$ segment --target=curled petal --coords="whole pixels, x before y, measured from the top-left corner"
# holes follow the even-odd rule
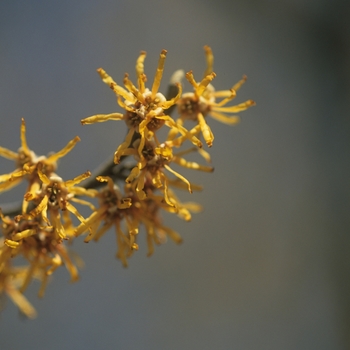
[[[109,114],[100,114],[85,118],[81,120],[81,124],[83,125],[92,124],[100,122],[105,122],[109,120],[122,120],[123,118],[123,114],[119,113],[113,113]]]

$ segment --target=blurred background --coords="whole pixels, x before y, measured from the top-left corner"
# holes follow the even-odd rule
[[[179,197],[200,202],[206,209],[186,224],[176,217],[166,216],[163,222],[181,233],[185,243],[178,247],[171,241],[157,248],[153,257],[147,259],[145,242],[141,238],[140,249],[131,259],[127,270],[115,258],[116,249],[114,232],[108,232],[99,243],[84,244],[82,239],[75,241],[72,248],[86,261],[79,283],[70,284],[68,272],[63,267],[56,272],[43,299],[37,299],[38,283],[33,283],[26,294],[40,315],[34,320],[24,320],[10,300],[0,315],[0,349],[346,349],[350,349],[350,190],[349,137],[350,47],[349,6],[347,1],[305,0],[229,0],[128,1],[118,0],[0,1],[0,145],[15,151],[20,145],[19,133],[21,117],[26,119],[28,144],[38,155],[59,150],[77,134],[83,140],[60,162],[59,173],[64,179],[70,179],[87,170],[92,170],[112,154],[125,135],[125,125],[119,121],[81,127],[80,119],[94,114],[120,111],[113,94],[100,79],[95,69],[102,66],[119,84],[127,71],[135,82],[134,67],[140,50],[148,51],[144,70],[152,82],[161,48],[168,51],[161,91],[165,91],[171,74],[177,69],[192,70],[199,80],[205,68],[203,45],[211,45],[215,57],[214,70],[217,74],[214,84],[217,89],[228,89],[246,73],[248,80],[238,94],[237,103],[252,98],[258,105],[241,113],[242,122],[237,127],[228,127],[213,120],[209,122],[216,137],[211,152],[215,172],[211,174],[188,172],[189,179],[204,186],[204,191],[190,196],[185,192]],[[0,196],[0,203],[16,201],[23,195],[24,186]],[[12,170],[13,164],[5,159],[0,159],[0,171],[5,174]]]

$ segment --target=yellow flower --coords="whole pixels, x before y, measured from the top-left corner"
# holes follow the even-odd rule
[[[189,192],[192,193],[191,183],[183,176],[171,168],[170,164],[174,163],[186,168],[208,172],[212,172],[214,168],[207,166],[199,165],[198,163],[185,160],[185,159],[181,156],[189,152],[185,151],[174,154],[171,147],[166,142],[157,146],[154,142],[146,141],[142,150],[143,159],[138,159],[138,163],[136,167],[133,168],[126,180],[127,183],[131,183],[136,193],[141,200],[146,198],[148,196],[147,191],[144,191],[145,183],[149,182],[156,188],[163,188],[164,198],[167,204],[174,207],[175,203],[170,200],[168,193],[169,183],[169,179],[164,170],[171,173],[186,184]],[[137,160],[138,156],[135,150],[133,152]],[[129,153],[132,154],[132,148]],[[150,191],[152,194],[153,190]]]
[[[137,88],[129,79],[128,74],[125,75],[123,83],[126,89],[120,86],[101,68],[97,70],[102,79],[116,94],[118,103],[125,111],[125,113],[98,114],[81,120],[82,125],[91,124],[98,122],[104,122],[108,120],[124,120],[128,126],[129,130],[125,140],[117,149],[114,156],[115,163],[119,163],[121,156],[127,154],[127,149],[135,138],[135,133],[139,134],[140,140],[138,148],[139,155],[142,159],[142,150],[146,140],[152,139],[155,132],[164,125],[170,127],[175,135],[179,133],[185,138],[191,139],[189,140],[199,147],[203,146],[197,137],[190,133],[182,126],[177,124],[170,116],[165,114],[165,110],[169,109],[173,105],[179,100],[182,92],[181,84],[177,84],[178,88],[178,92],[176,96],[170,100],[166,100],[165,96],[158,91],[163,73],[167,50],[162,50],[159,60],[153,84],[151,89],[146,88],[145,83],[147,80],[144,70],[144,62],[146,54],[143,50],[136,62]]]
[[[0,213],[2,221],[2,229],[5,240],[3,245],[0,250],[0,271],[2,266],[15,257],[20,256],[24,257],[29,262],[29,268],[23,269],[22,280],[19,291],[23,293],[26,289],[33,278],[34,277],[41,280],[41,286],[39,290],[39,296],[43,297],[49,276],[61,265],[65,265],[71,276],[72,281],[78,280],[78,272],[77,268],[73,263],[66,248],[56,237],[53,227],[44,226],[40,225],[40,221],[37,217],[33,220],[22,220],[19,222],[9,218]]]
[[[186,78],[194,88],[194,92],[182,94],[182,98],[177,101],[178,109],[180,116],[177,122],[181,126],[185,120],[192,120],[198,122],[197,126],[190,131],[193,135],[201,131],[205,141],[210,148],[213,144],[214,136],[210,128],[206,122],[205,118],[208,114],[213,118],[219,121],[230,125],[235,124],[239,121],[239,116],[226,116],[225,113],[235,113],[246,110],[248,108],[255,105],[254,100],[248,100],[240,104],[228,107],[225,106],[229,101],[236,97],[236,93],[246,80],[245,76],[229,90],[215,91],[214,87],[211,85],[211,81],[217,76],[213,71],[213,55],[210,46],[204,46],[207,64],[207,68],[203,78],[200,82],[196,82],[192,71],[186,73]],[[175,135],[171,130],[170,135],[171,140],[175,138]],[[221,102],[216,102],[216,98],[222,98]],[[184,139],[181,135],[180,140]]]
[[[168,203],[164,203],[164,196],[159,196],[155,194],[149,190],[147,192],[150,199],[154,201],[164,210],[170,213],[174,213],[178,215],[182,219],[186,221],[190,221],[192,217],[190,213],[198,213],[203,210],[202,206],[194,202],[190,202],[182,203],[171,189],[172,188],[168,188],[168,192],[167,194],[168,200],[173,204],[171,205],[166,204]],[[163,191],[164,194],[164,188]]]
[[[87,219],[76,228],[75,235],[78,236],[89,230],[89,235],[85,238],[85,243],[93,240],[98,241],[106,231],[115,226],[117,242],[117,258],[120,259],[124,266],[127,267],[127,260],[135,250],[138,250],[137,237],[139,233],[140,226],[143,224],[146,230],[148,250],[148,256],[152,254],[154,250],[154,243],[159,244],[165,242],[167,235],[177,243],[181,243],[182,240],[178,233],[168,227],[162,225],[158,210],[162,208],[169,212],[176,213],[188,222],[191,218],[190,211],[197,212],[201,210],[201,206],[195,203],[181,203],[170,189],[169,201],[172,205],[171,210],[168,204],[164,203],[163,196],[159,196],[150,194],[151,189],[157,190],[152,184],[147,183],[145,185],[150,196],[141,201],[132,184],[126,184],[125,189],[125,193],[127,197],[123,197],[119,189],[113,182],[111,178],[99,176],[97,181],[107,182],[107,186],[96,196],[99,200],[99,208],[95,210]]]
[[[24,213],[16,217],[17,222],[22,219],[31,220],[39,216],[40,216],[48,226],[52,226],[57,239],[60,240],[68,238],[67,237],[65,228],[61,221],[61,216],[60,212],[66,213],[68,211],[76,216],[80,222],[84,222],[84,219],[78,211],[70,202],[72,201],[93,207],[90,203],[73,197],[76,195],[87,195],[93,197],[96,191],[74,186],[90,176],[92,174],[88,171],[71,180],[64,181],[56,175],[51,175],[49,179],[42,171],[42,166],[39,166],[37,170],[39,178],[42,182],[42,187],[34,194],[31,192],[27,192],[24,197],[27,202],[33,201],[37,206],[28,213]],[[70,223],[71,222],[68,216],[64,214],[63,218]],[[49,217],[47,214],[49,211]]]
[[[30,267],[12,267],[7,260],[7,262],[0,265],[0,295],[6,293],[7,295],[25,316],[29,318],[36,318],[37,314],[35,309],[19,289],[19,285],[22,284],[25,277]],[[0,246],[0,254],[2,248]]]
[[[140,224],[141,225],[142,223],[146,230],[146,235],[148,250],[147,255],[150,256],[154,253],[154,244],[160,244],[165,242],[168,237],[172,239],[175,243],[180,244],[182,240],[181,236],[174,230],[169,227],[163,225],[158,211],[163,207],[162,198],[154,196],[150,196],[143,200],[140,200],[138,196],[135,192],[133,187],[128,183],[125,187],[125,192],[127,196],[131,198],[132,206],[127,211],[126,221],[129,232],[135,231],[138,233]],[[121,259],[125,256],[125,251],[120,248],[118,257]],[[148,189],[148,194],[154,186],[148,183],[146,185]],[[123,241],[123,236],[120,236],[121,244]]]
[[[22,117],[20,137],[21,139],[21,146],[17,153],[2,147],[0,147],[0,156],[7,158],[16,162],[17,169],[9,174],[0,175],[0,193],[9,190],[20,183],[23,179],[27,179],[29,183],[26,191],[30,193],[34,196],[41,186],[41,182],[38,175],[38,167],[40,166],[43,173],[47,176],[51,176],[57,168],[57,160],[61,158],[71,151],[75,145],[81,139],[77,136],[72,140],[61,150],[46,157],[44,156],[37,156],[28,146],[26,138],[26,126],[25,121]],[[26,212],[28,202],[23,201],[23,205],[22,212]]]
[[[116,230],[118,246],[118,251],[117,255],[125,267],[127,265],[126,256],[130,256],[133,250],[138,249],[134,236],[138,233],[138,228],[134,226],[128,221],[127,215],[127,210],[131,207],[132,203],[130,198],[123,198],[119,189],[110,177],[98,176],[96,179],[101,182],[107,182],[107,184],[96,196],[99,200],[99,208],[94,210],[90,216],[75,229],[75,236],[78,236],[89,230],[89,235],[85,238],[85,242],[90,242],[93,238],[96,242],[104,235],[104,233],[114,225]],[[129,235],[125,235],[122,231],[121,226],[121,221],[126,220],[129,230]]]

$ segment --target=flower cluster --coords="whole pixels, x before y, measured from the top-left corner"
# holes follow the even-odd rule
[[[37,156],[28,146],[26,139],[26,127],[24,119],[22,119],[21,130],[21,146],[17,153],[4,148],[0,148],[0,155],[14,161],[16,165],[16,170],[0,177],[0,191],[6,191],[23,181],[27,181],[28,186],[18,215],[11,217],[0,212],[2,233],[0,245],[0,291],[6,292],[19,307],[22,312],[29,317],[35,317],[35,311],[22,294],[26,289],[33,278],[38,278],[41,282],[39,296],[43,296],[49,276],[61,265],[65,265],[71,276],[71,281],[75,281],[79,278],[77,268],[72,261],[64,241],[74,236],[74,226],[71,214],[80,221],[85,221],[72,202],[90,205],[90,203],[83,201],[75,196],[89,194],[89,190],[74,186],[91,175],[88,171],[71,180],[65,181],[55,173],[57,166],[57,160],[68,153],[80,139],[76,137],[71,141],[60,151],[47,156]],[[27,266],[20,267],[14,267],[13,260],[20,257],[27,261]]]
[[[14,161],[16,169],[11,173],[0,176],[0,192],[9,190],[24,180],[28,183],[19,211],[14,215],[0,212],[2,235],[0,242],[0,293],[5,292],[26,316],[35,317],[35,311],[23,294],[32,279],[38,279],[41,283],[38,296],[43,296],[50,275],[60,266],[65,266],[74,282],[79,278],[77,264],[65,243],[85,234],[85,242],[97,241],[113,226],[115,230],[117,245],[117,257],[125,267],[131,255],[138,249],[138,236],[141,229],[145,231],[149,257],[154,253],[154,245],[164,243],[168,237],[178,244],[183,240],[176,231],[162,223],[161,215],[162,211],[176,214],[186,221],[191,220],[191,214],[201,211],[201,206],[193,202],[182,203],[175,193],[175,188],[186,189],[191,193],[201,188],[173,168],[178,166],[189,169],[207,172],[213,172],[209,154],[203,147],[202,138],[208,147],[213,146],[214,136],[207,122],[207,116],[230,125],[238,123],[238,116],[229,114],[242,111],[256,104],[251,100],[227,108],[226,104],[235,97],[238,90],[245,81],[245,77],[228,90],[216,91],[211,83],[216,75],[213,71],[213,55],[210,47],[204,46],[207,68],[201,81],[197,82],[192,71],[185,74],[181,71],[176,71],[172,78],[170,93],[167,97],[159,91],[165,64],[167,50],[162,50],[152,85],[147,87],[147,78],[144,68],[146,53],[142,51],[136,62],[136,85],[125,74],[122,86],[117,84],[102,68],[98,69],[99,75],[115,94],[122,112],[94,115],[81,120],[83,125],[114,120],[126,122],[127,131],[125,139],[114,152],[113,165],[106,171],[95,174],[96,182],[94,186],[78,184],[92,175],[89,170],[66,182],[57,175],[57,160],[67,154],[80,139],[76,136],[61,151],[46,156],[37,156],[28,146],[26,138],[26,126],[23,118],[21,126],[21,146],[17,153],[0,146],[0,155]],[[114,167],[120,167],[125,157],[134,158],[134,165],[119,177],[123,180],[117,183]],[[207,164],[201,164],[185,159],[190,152],[198,152]],[[192,92],[182,93],[181,79],[184,75],[193,88]],[[84,218],[73,203],[89,207],[92,214]],[[175,107],[179,116],[174,120],[169,114]],[[27,263],[19,268],[14,262],[18,258]],[[186,125],[188,121],[194,123],[189,129]],[[166,125],[168,132],[159,132]]]

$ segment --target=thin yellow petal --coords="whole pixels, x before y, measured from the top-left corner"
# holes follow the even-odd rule
[[[56,162],[59,159],[63,157],[73,149],[76,144],[76,143],[80,141],[80,139],[77,135],[73,140],[69,141],[67,145],[61,150],[49,156],[46,161],[50,163]]]
[[[106,222],[96,233],[94,237],[94,240],[97,241],[105,234],[103,233],[106,233],[113,224],[113,222],[109,222],[109,223]]]
[[[204,76],[202,77],[205,77],[210,74],[212,73],[213,69],[214,57],[211,48],[205,44],[204,49],[206,57],[207,67],[204,73]]]
[[[79,198],[74,198],[74,197],[70,199],[72,201],[79,204],[87,206],[93,211],[96,210],[95,206],[91,203],[85,200],[83,200]]]
[[[31,318],[35,318],[37,315],[36,311],[33,306],[32,306],[24,295],[12,286],[6,286],[6,291],[9,296],[12,300],[27,317]]]
[[[191,71],[187,72],[185,76],[186,78],[189,82],[194,88],[196,90],[198,87],[198,85],[194,78],[193,73],[194,72]]]
[[[85,219],[84,218],[78,211],[71,203],[67,203],[66,206],[67,210],[68,210],[78,218],[80,222],[85,222]]]
[[[145,100],[143,96],[140,91],[136,88],[130,80],[127,73],[126,73],[124,77],[124,78],[123,82],[125,86],[135,97],[138,100],[143,104],[146,104]]]
[[[21,239],[26,238],[31,236],[37,233],[37,230],[35,229],[27,229],[25,230],[24,230],[15,234],[13,237],[14,240],[16,241],[23,240]]]
[[[210,147],[211,147],[213,143],[214,139],[214,136],[209,126],[208,126],[202,113],[198,113],[197,116],[198,122],[200,126],[203,136],[204,139],[209,148]]]
[[[163,49],[160,54],[160,55],[156,72],[151,92],[152,92],[152,99],[154,99],[159,89],[163,73],[164,69],[165,62],[166,58],[167,51]]]
[[[227,116],[222,113],[211,111],[210,114],[210,116],[220,122],[230,125],[234,125],[239,123],[240,121],[240,117],[238,116]]]
[[[23,214],[22,216],[23,218],[31,220],[38,216],[45,208],[47,208],[48,201],[48,197],[45,195],[37,207],[32,210],[31,210],[29,214]]]
[[[86,196],[94,198],[98,195],[99,192],[97,190],[93,189],[87,189],[83,187],[74,186],[76,187],[71,187],[69,190],[70,193],[76,195],[82,196]]]
[[[190,182],[183,176],[172,169],[167,165],[164,165],[164,166],[168,171],[172,173],[177,177],[187,184],[189,192],[191,193],[194,191],[192,191]]]
[[[234,113],[238,112],[243,111],[252,106],[256,105],[256,103],[252,100],[247,100],[247,101],[234,106],[228,107],[212,107],[213,111],[230,113]]]
[[[25,154],[30,154],[30,150],[27,143],[26,136],[26,126],[24,118],[22,118],[21,123],[21,137],[20,135],[21,141],[21,146]]]
[[[103,114],[93,115],[93,116],[82,119],[81,120],[81,124],[84,125],[92,124],[100,122],[105,122],[111,120],[122,120],[123,118],[123,114],[119,113],[113,113],[109,114]]]
[[[181,166],[189,169],[198,170],[206,172],[213,172],[214,170],[214,168],[209,166],[204,166],[197,163],[188,161],[181,157],[174,156],[172,159],[172,161]]]
[[[241,87],[247,80],[247,76],[245,75],[243,75],[242,79],[238,82],[232,87],[233,90],[238,91]]]
[[[104,83],[108,85],[109,86],[111,86],[111,84],[115,83],[115,82],[112,77],[108,75],[104,69],[100,68],[98,69],[97,70],[97,71]]]
[[[50,220],[55,231],[60,239],[65,239],[66,237],[66,235],[64,227],[61,222],[60,218],[60,214],[58,210],[56,211],[50,211]]]
[[[75,281],[79,280],[79,276],[78,271],[76,267],[71,260],[65,247],[61,244],[57,246],[57,251],[58,249],[59,253],[63,259],[66,267],[71,277],[71,282],[75,282]]]
[[[91,172],[90,171],[86,171],[86,172],[78,176],[73,179],[65,181],[64,183],[66,187],[71,187],[79,183],[87,178],[91,176]]]
[[[177,101],[181,98],[182,92],[182,88],[181,84],[177,83],[175,85],[177,86],[178,90],[178,92],[176,96],[170,100],[162,102],[160,105],[162,109],[166,110],[170,108],[172,105],[176,104]]]
[[[37,173],[40,179],[45,185],[49,185],[51,182],[47,176],[42,171],[42,164],[39,164],[37,171]],[[32,191],[31,194],[33,195]]]
[[[231,95],[229,95],[225,98],[219,102],[215,104],[215,107],[219,107],[223,106],[229,102],[231,100],[236,97],[236,93],[235,90],[231,89],[230,91],[229,89],[230,94]]]
[[[22,293],[25,291],[33,277],[35,271],[38,266],[39,260],[39,254],[37,254],[31,262],[29,269],[28,269],[26,274],[22,285],[19,291]]]
[[[111,89],[114,91],[118,98],[120,96],[122,97],[127,101],[133,103],[135,102],[135,98],[134,95],[115,83],[111,85]]]
[[[168,184],[167,180],[165,176],[163,176],[164,180],[164,198],[167,204],[172,207],[175,207],[175,205],[171,200],[169,197],[168,188]]]
[[[119,164],[120,160],[120,158],[123,154],[123,151],[128,148],[131,142],[135,131],[132,129],[129,130],[124,142],[118,147],[114,155],[114,162],[115,164]]]
[[[10,248],[15,249],[20,245],[20,243],[9,239],[5,239],[4,244]]]
[[[22,180],[22,178],[18,178],[12,181],[7,181],[3,183],[0,184],[0,193],[3,192],[7,191],[18,185]]]
[[[75,236],[79,236],[80,235],[89,229],[90,226],[94,224],[93,223],[97,221],[101,221],[106,211],[106,208],[102,207],[96,211],[92,213],[89,217],[85,219],[85,222],[81,223],[75,230]]]
[[[134,179],[138,177],[140,173],[140,170],[138,166],[137,166],[135,167],[131,170],[131,171],[129,175],[126,179],[125,182],[127,183],[131,183]]]
[[[46,271],[46,275],[52,275],[52,274],[58,267],[62,265],[62,261],[61,257],[57,254],[55,254],[55,255],[51,260],[52,265],[51,268]],[[39,293],[41,294],[44,292]]]
[[[99,226],[101,222],[99,221],[95,221],[89,228],[89,232],[88,236],[84,239],[85,244],[86,243],[90,242],[93,238],[95,238],[96,233]]]
[[[144,85],[146,78],[144,72],[144,61],[146,56],[146,52],[145,51],[141,51],[140,55],[137,60],[136,65],[136,71],[138,82],[139,91],[142,93],[144,93],[145,89],[145,83]]]
[[[1,156],[8,159],[16,161],[18,159],[18,155],[17,153],[7,149],[3,147],[0,147],[0,156]]]
[[[175,231],[168,227],[162,226],[160,226],[160,229],[164,230],[169,237],[176,243],[179,244],[183,241],[180,235]]]
[[[201,96],[202,95],[204,91],[212,80],[216,77],[216,75],[213,71],[212,73],[203,78],[199,85],[198,86],[195,90],[195,92],[197,96]]]

